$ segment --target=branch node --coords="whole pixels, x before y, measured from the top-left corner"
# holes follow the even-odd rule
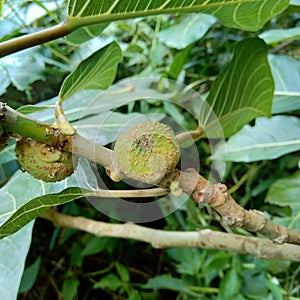
[[[206,192],[206,190],[202,190],[200,191],[195,191],[192,196],[194,201],[199,204],[201,204],[205,205],[209,203],[211,199],[210,194],[209,192]]]
[[[252,209],[254,210],[249,210],[249,212],[251,212],[255,214],[256,214],[257,218],[256,219],[257,223],[256,221],[256,226],[253,231],[256,232],[263,230],[266,225],[267,220],[265,214],[262,212],[258,210]]]
[[[288,234],[284,234],[286,235],[282,235],[274,239],[273,242],[276,244],[280,244],[278,245],[284,244],[288,237]]]
[[[226,193],[228,189],[226,185],[221,183],[217,183],[216,186],[224,195]]]

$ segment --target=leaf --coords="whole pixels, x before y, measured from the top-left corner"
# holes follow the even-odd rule
[[[14,150],[15,142],[13,142],[9,141],[9,145],[4,148],[0,153],[0,164],[3,168],[5,166],[3,165],[10,163],[12,161],[16,160],[15,153],[14,155]],[[10,168],[13,169],[15,168]]]
[[[285,41],[294,40],[299,40],[300,38],[300,27],[295,27],[297,28],[281,29],[269,30],[262,33],[258,36],[261,38],[268,44],[277,43]]]
[[[110,88],[104,91],[100,90],[87,90],[76,93],[68,99],[63,102],[63,106],[66,117],[70,122],[93,115],[99,115],[138,100],[145,99],[159,99],[168,100],[176,93],[174,92],[167,93],[163,91],[158,91],[156,87],[152,87],[152,83],[156,82],[160,78],[136,78],[123,81],[111,86]],[[51,123],[55,120],[53,109],[48,109],[31,114],[31,117],[39,120],[40,122]],[[44,106],[49,106],[54,105],[58,98],[54,98],[46,101],[40,102],[39,105]]]
[[[175,278],[169,275],[165,274],[163,275],[159,275],[149,279],[146,284],[143,285],[142,288],[147,289],[165,289],[169,290],[182,292],[194,298],[195,297],[198,299],[201,295],[189,289],[189,285],[186,283],[184,279]]]
[[[126,266],[123,265],[117,262],[116,265],[116,267],[118,274],[123,282],[128,283],[130,282],[130,274],[126,267]]]
[[[222,300],[230,300],[234,299],[234,297],[238,295],[238,293],[240,286],[240,280],[239,280],[237,272],[235,268],[233,268],[228,271],[227,271],[225,275],[222,279],[220,283],[219,294],[220,295]]]
[[[230,138],[225,144],[226,148],[225,159],[227,161],[244,162],[249,162],[274,159],[286,154],[300,150],[300,119],[296,117],[279,115],[271,118],[260,117],[256,119],[256,124],[252,127],[248,125],[244,126],[243,129]],[[222,158],[224,154],[219,147],[211,158],[217,160]]]
[[[198,249],[172,248],[167,251],[170,256],[178,262],[176,266],[177,272],[183,274],[189,275],[193,275],[198,273],[201,266],[201,261],[200,257],[201,255]]]
[[[0,224],[8,220],[11,215],[20,207],[35,197],[50,193],[58,193],[69,186],[78,186],[78,184],[75,176],[71,176],[61,182],[55,183],[47,183],[37,180],[27,173],[23,173],[18,170],[13,176],[6,185],[0,189]],[[5,253],[5,255],[0,255],[0,294],[5,299],[12,300],[16,299],[19,285],[23,271],[25,259],[31,242],[32,228],[33,222],[27,225],[11,236],[3,238],[0,242],[0,253]],[[78,171],[76,170],[74,174]],[[25,189],[24,187],[29,187]]]
[[[82,43],[98,36],[109,24],[108,23],[105,23],[101,24],[97,24],[84,27],[80,28],[66,36],[65,38],[67,41],[68,42],[75,45],[78,45]]]
[[[273,217],[274,223],[276,223],[292,229],[300,230],[300,206],[299,204],[295,205],[293,204],[289,206],[292,212],[292,215],[287,217]]]
[[[100,279],[100,281],[94,284],[93,288],[95,289],[100,288],[104,289],[108,289],[112,291],[117,291],[123,284],[119,278],[114,274],[108,274]]]
[[[29,28],[36,27],[40,20],[44,17],[50,21],[49,17],[52,17],[55,22],[59,23],[60,21],[56,13],[51,12],[57,10],[58,6],[62,6],[62,0],[57,1],[53,0],[47,1],[41,1],[35,0],[25,4],[25,2],[21,0],[10,2],[3,0],[1,0],[0,5],[0,12],[3,7],[3,14],[4,18],[1,19],[0,28],[0,39],[4,41],[10,38],[19,34],[29,33],[31,30]]]
[[[278,1],[274,0],[252,1],[236,0],[238,1],[222,1],[224,3],[220,3],[221,1],[218,1],[216,5],[215,1],[208,1],[207,6],[212,6],[202,11],[211,14],[218,18],[223,25],[230,27],[238,28],[243,30],[247,30],[254,31],[259,29],[270,19],[275,15],[281,12],[288,7],[290,1]],[[217,8],[213,7],[217,6]]]
[[[275,94],[273,102],[272,113],[275,114],[287,112],[300,109],[300,61],[284,55],[269,55],[269,61],[273,75],[275,83]]]
[[[53,183],[46,183],[36,179],[29,174],[18,171],[12,177],[7,184],[0,189],[0,224],[1,224],[8,220],[10,216],[14,214],[19,208],[28,202],[33,198],[49,194],[59,193],[67,187],[78,186],[78,183],[76,177],[78,172],[82,172],[79,164],[76,170],[73,175],[59,182]],[[25,189],[24,187],[29,187]]]
[[[128,299],[129,300],[142,300],[142,297],[141,296],[137,290],[132,290],[130,291],[130,295]]]
[[[168,47],[175,48],[180,50],[185,48],[192,43],[193,43],[202,38],[213,24],[217,21],[215,17],[209,15],[203,14],[194,14],[184,17],[180,22],[180,23],[169,27],[166,29],[159,32],[158,37],[161,42],[165,43]]]
[[[63,282],[62,291],[62,295],[64,300],[73,300],[76,296],[78,292],[78,289],[80,282],[77,278],[68,278]]]
[[[288,7],[290,1],[286,0],[254,0],[250,2],[242,0],[207,0],[183,1],[171,0],[167,1],[157,0],[140,0],[139,2],[124,0],[104,1],[90,0],[70,0],[68,7],[68,18],[65,25],[72,31],[76,28],[101,22],[110,22],[116,20],[131,18],[135,18],[147,15],[155,15],[168,13],[173,14],[180,12],[201,12],[211,14],[215,16],[226,26],[239,28],[245,30],[256,30],[263,26],[270,18]]]
[[[275,300],[282,300],[284,299],[282,293],[282,291],[279,286],[275,284],[272,280],[268,279],[266,279],[266,285],[268,286],[272,293],[272,298]]]
[[[20,107],[16,110],[20,113],[25,114],[30,114],[36,112],[42,111],[46,109],[53,109],[53,106],[47,106],[31,105],[25,105]]]
[[[122,58],[121,50],[116,42],[114,42],[97,51],[79,64],[75,70],[70,74],[66,78],[63,83],[59,95],[60,100],[64,100],[70,97],[74,94],[80,91],[91,89],[105,89],[109,87],[115,78],[118,64]]]
[[[242,282],[241,292],[245,295],[246,295],[251,299],[258,299],[259,296],[260,298],[261,299],[267,299],[268,293],[268,289],[266,285],[266,279],[265,275],[264,270],[254,272],[251,270],[245,270],[242,274],[243,279]],[[253,286],[255,286],[255,289],[253,289]],[[271,262],[274,263],[274,261]]]
[[[177,291],[181,291],[186,292],[187,290],[187,285],[183,280],[178,278],[174,278],[169,275],[159,275],[157,276],[149,279],[145,285],[143,287],[147,289],[167,289]]]
[[[89,241],[85,244],[85,246],[80,253],[80,256],[84,257],[87,256],[100,253],[106,250],[107,245],[109,238],[102,237],[92,236]]]
[[[1,77],[5,75],[16,88],[21,91],[28,90],[33,82],[37,80],[43,80],[46,78],[44,77],[45,63],[44,58],[40,55],[36,49],[28,49],[20,53],[16,53],[8,56],[1,59],[0,64]],[[4,92],[7,85],[7,79],[5,79],[3,89],[2,87],[0,91]],[[2,80],[1,83],[2,86]]]
[[[4,69],[3,71],[0,64],[0,83],[1,81],[0,90],[0,95],[4,94],[5,93],[7,88],[10,84],[10,81],[11,83],[9,76],[8,78],[7,73]]]
[[[290,5],[300,6],[300,0],[290,0]]]
[[[279,179],[273,183],[269,189],[265,200],[266,202],[280,206],[293,206],[291,205],[299,206],[300,183],[300,170],[299,170],[292,175],[284,178]]]
[[[1,299],[9,300],[13,300],[17,299],[18,290],[24,268],[25,262],[26,257],[30,246],[31,241],[32,229],[33,223],[30,223],[15,234],[0,240],[0,254],[1,252],[0,261],[0,291]]]
[[[183,68],[185,63],[187,62],[188,56],[193,47],[193,45],[190,45],[176,54],[174,57],[172,62],[170,66],[170,70],[169,70],[168,74],[172,80],[173,79],[176,80],[180,74]]]
[[[41,263],[41,257],[39,256],[33,264],[26,268],[23,274],[20,285],[19,289],[19,293],[22,293],[31,290],[35,282],[38,275]]]
[[[16,232],[28,223],[36,218],[44,212],[53,206],[63,204],[74,200],[83,197],[82,190],[79,188],[74,187],[63,190],[59,193],[53,194],[47,194],[33,199],[24,205],[15,212],[5,223],[1,225],[0,230],[0,239],[1,239]]]
[[[220,122],[225,137],[229,137],[257,116],[262,115],[270,116],[272,103],[274,86],[272,74],[267,59],[267,46],[263,41],[257,38],[252,38],[241,41],[236,45],[233,58],[227,67],[218,75],[211,88],[209,95],[206,100],[209,105],[201,107],[199,123],[204,126],[207,136],[211,138],[222,137],[222,133],[220,133],[218,127]]]

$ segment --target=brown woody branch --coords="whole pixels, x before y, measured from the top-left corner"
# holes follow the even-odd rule
[[[190,248],[216,249],[226,251],[248,254],[264,259],[275,260],[283,260],[300,261],[300,247],[296,245],[286,244],[278,245],[267,239],[262,239],[254,237],[249,237],[214,231],[208,229],[196,231],[183,232],[152,229],[131,223],[121,224],[111,224],[88,219],[83,217],[77,217],[65,215],[52,210],[47,210],[41,217],[52,222],[57,226],[77,229],[102,237],[129,238],[149,243],[155,248],[169,248],[173,247]]]
[[[230,227],[242,227],[247,230],[252,232],[256,232],[264,235],[271,239],[274,243],[279,244],[287,243],[300,245],[300,231],[286,228],[267,219],[265,215],[261,212],[256,210],[250,210],[248,211],[236,203],[235,201],[227,191],[227,187],[223,184],[212,184],[199,174],[193,169],[187,169],[186,171],[180,172],[179,179],[179,185],[184,192],[191,194],[195,202],[208,205],[221,216],[223,223]]]

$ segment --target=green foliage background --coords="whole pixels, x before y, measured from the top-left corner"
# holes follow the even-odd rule
[[[244,17],[251,12],[243,1],[232,1],[239,6],[235,19],[230,17],[235,6],[219,9],[201,7],[203,1],[199,1],[199,11],[213,15],[196,13],[160,15],[93,25],[88,17],[81,21],[91,25],[72,33],[68,37],[0,59],[1,100],[16,108],[26,104],[35,104],[46,107],[52,106],[58,95],[65,100],[65,111],[70,121],[77,121],[88,99],[99,96],[99,91],[84,90],[89,87],[104,89],[114,82],[129,78],[158,76],[179,81],[202,93],[213,106],[227,136],[226,173],[222,179],[229,187],[235,199],[247,209],[257,209],[267,212],[275,221],[291,228],[300,229],[300,207],[298,198],[300,182],[299,167],[300,56],[299,49],[299,3],[295,1],[287,8],[287,1],[256,1],[250,6],[256,18],[250,20]],[[19,299],[268,299],[300,299],[300,265],[288,261],[272,262],[227,252],[196,249],[179,249],[157,250],[148,245],[135,241],[96,237],[69,229],[55,228],[45,220],[37,219],[33,231],[32,240],[22,279],[22,266],[29,247],[32,223],[14,235],[0,241],[1,258],[11,272],[5,272],[5,268],[0,267],[0,280],[11,283],[0,287],[0,298],[14,299],[14,288],[6,288],[14,285],[19,291]],[[2,187],[0,197],[1,204],[0,221],[4,223],[12,212],[29,201],[49,201],[48,195],[62,192],[66,186],[71,187],[62,203],[77,198],[81,195],[75,188],[74,198],[69,193],[76,185],[74,178],[52,185],[42,183],[19,171],[13,152],[13,144],[0,153]],[[40,28],[54,25],[65,18],[68,4],[64,1],[2,1],[1,6],[0,42]],[[198,121],[175,105],[161,101],[138,101],[133,103],[123,95],[113,98],[104,96],[100,105],[90,108],[99,123],[107,119],[113,129],[134,116],[154,112],[169,116],[187,129],[194,129]],[[146,225],[151,227],[172,230],[193,230],[207,228],[224,231],[213,216],[190,201],[183,207],[164,219]],[[105,67],[95,70],[104,81],[89,81],[80,88],[76,84],[76,76],[68,74],[74,70],[79,70],[85,59],[99,56],[106,63],[113,56],[114,61],[109,70]],[[77,200],[57,207],[63,213],[84,216],[102,221],[115,222],[97,211],[84,199]],[[274,79],[274,96],[272,81],[260,87],[270,92],[254,105],[249,92],[243,94],[248,83],[263,81],[271,71]],[[201,158],[201,171],[204,176],[209,173],[210,161],[222,159],[221,149],[212,156],[206,139],[197,142]],[[36,106],[22,107],[44,122],[53,122],[52,109],[37,111]],[[80,5],[81,1],[70,1],[69,26],[73,27],[79,12],[73,5]],[[200,121],[211,126],[211,135],[219,136],[208,116],[203,109]],[[108,128],[99,142],[107,145],[113,142],[114,133]],[[264,52],[256,62],[250,58],[256,48]],[[124,55],[115,75],[114,68],[119,61],[120,48]],[[146,1],[154,9],[159,1]],[[222,75],[232,74],[230,81],[224,81]],[[235,60],[234,54],[244,52],[243,57]],[[15,249],[20,250],[22,254],[13,259]],[[111,182],[111,188],[125,188]],[[262,4],[261,16],[255,14]],[[241,230],[234,230],[240,234],[250,234]],[[239,109],[246,109],[245,115],[241,115]],[[286,7],[286,10],[265,22]],[[245,67],[250,59],[252,63],[249,68]],[[256,38],[261,37],[268,45]],[[3,226],[1,234],[8,228]],[[259,113],[253,112],[259,106]],[[227,99],[237,99],[234,103]],[[220,86],[223,92],[218,94]],[[90,111],[88,117],[93,118]]]

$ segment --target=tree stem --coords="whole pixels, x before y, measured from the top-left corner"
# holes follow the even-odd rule
[[[256,232],[264,235],[270,238],[274,243],[279,244],[287,243],[300,245],[300,231],[284,227],[284,226],[275,223],[267,219],[263,212],[256,210],[246,210],[238,204],[235,201],[227,191],[227,187],[223,184],[212,184],[199,174],[193,169],[187,169],[186,171],[180,172],[179,180],[179,184],[182,190],[192,196],[194,201],[202,205],[208,205],[221,217],[224,224],[230,227],[241,227],[251,232]]]
[[[46,29],[30,34],[26,35],[6,41],[0,44],[0,58],[19,51],[48,42],[65,36],[71,32],[69,28],[68,28],[64,22],[53,27]]]
[[[5,104],[0,102],[1,108],[0,114],[2,125],[6,131],[21,135],[49,145],[64,151],[71,152],[74,154],[87,158],[89,160],[94,161],[98,164],[106,168],[112,167],[112,157],[113,151],[107,148],[88,140],[76,133],[72,135],[64,134],[60,129],[50,125],[41,123],[39,121],[29,117],[14,110]]]
[[[47,124],[40,123],[40,122],[26,115],[20,113],[11,108],[5,104],[1,102],[1,110],[3,115],[2,118],[2,125],[5,129],[7,131],[27,137],[34,139],[40,142],[48,144],[52,146],[51,136],[47,133],[51,131],[51,126]]]
[[[65,215],[52,210],[48,210],[41,215],[41,217],[50,221],[57,226],[71,228],[81,230],[101,237],[106,236],[120,238],[128,238],[149,243],[155,248],[170,248],[174,247],[189,248],[216,249],[240,253],[250,254],[260,258],[272,260],[283,260],[300,261],[300,247],[295,245],[288,244],[276,245],[272,241],[265,239],[218,232],[207,229],[204,230],[184,232],[153,229],[130,223],[122,224],[111,224],[93,220],[82,217],[77,217]]]

